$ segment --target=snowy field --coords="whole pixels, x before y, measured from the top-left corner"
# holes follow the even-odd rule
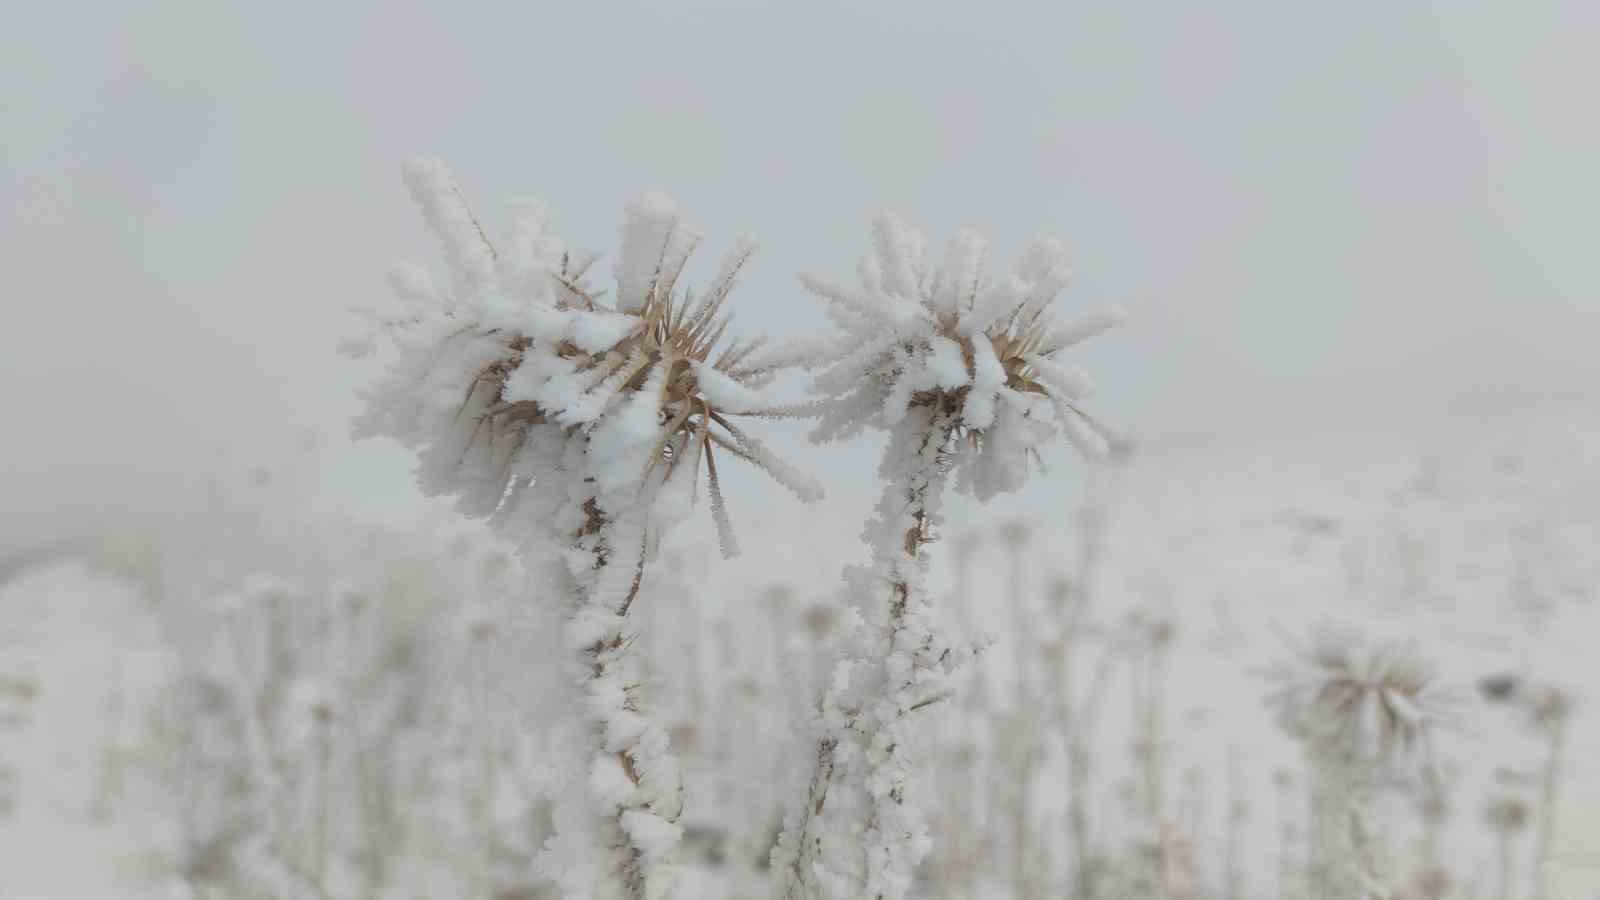
[[[1511,711],[1484,703],[1474,685],[1496,672],[1562,686],[1576,698],[1544,895],[1552,900],[1600,897],[1600,738],[1594,646],[1600,622],[1600,420],[1564,416],[1428,437],[1332,435],[1238,446],[1155,447],[1095,472],[1079,510],[1028,520],[969,519],[955,506],[933,584],[955,626],[996,642],[965,678],[925,753],[936,843],[918,880],[920,897],[1014,897],[1071,879],[1065,745],[1028,727],[1026,701],[1047,710],[1061,694],[1043,655],[1060,578],[1091,603],[1072,647],[1069,696],[1082,697],[1104,667],[1103,712],[1091,739],[1093,840],[1112,885],[1154,833],[1189,881],[1173,897],[1300,897],[1278,879],[1295,866],[1299,758],[1264,706],[1260,667],[1287,654],[1286,637],[1331,616],[1416,640],[1459,701],[1434,750],[1451,777],[1451,818],[1440,830],[1457,897],[1499,897],[1498,845],[1483,823],[1487,797],[1506,790],[1532,799],[1544,746]],[[11,571],[0,593],[0,896],[9,900],[290,896],[545,897],[527,862],[549,828],[537,798],[551,780],[540,759],[542,686],[530,657],[548,649],[517,569],[481,533],[444,522],[400,532],[325,524],[291,528],[250,523],[236,511],[192,532],[112,536]],[[786,724],[816,686],[845,591],[808,553],[763,549],[814,545],[850,556],[852,523],[826,511],[776,533],[752,516],[741,561],[715,566],[705,530],[670,547],[644,590],[641,628],[696,805],[686,812],[690,897],[762,897],[773,832],[747,833],[740,822],[778,822],[786,794],[804,779],[804,749]],[[266,737],[229,732],[229,704],[266,684],[249,648],[271,626],[302,636],[283,660],[288,724]],[[1420,857],[1405,800],[1394,799],[1386,860],[1398,876]],[[1514,844],[1512,897],[1531,897],[1532,843],[1526,832]],[[1159,626],[1170,641],[1160,662],[1116,642]],[[292,599],[282,618],[252,618],[267,595]],[[266,852],[269,829],[314,843]],[[227,545],[271,532],[261,559]],[[1018,763],[1011,744],[1036,738],[1040,756]],[[1141,735],[1156,748],[1153,768],[1131,747]],[[706,602],[683,608],[691,584]]]
[[[1600,230],[1600,2],[1348,3],[595,2],[65,3],[15,5],[1,38],[0,229],[0,900],[1600,900],[1600,275],[1593,238]]]

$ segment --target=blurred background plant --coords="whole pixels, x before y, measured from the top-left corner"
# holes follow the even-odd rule
[[[1586,480],[1600,443],[1562,428],[1466,442],[1413,468],[1366,464],[1354,454],[1313,475],[1238,464],[1226,478],[1205,452],[1144,450],[1098,468],[1071,515],[973,517],[953,508],[949,561],[929,576],[949,628],[984,651],[956,680],[949,715],[928,727],[930,773],[914,797],[928,811],[934,844],[911,890],[923,898],[1325,898],[1326,836],[1338,835],[1367,895],[1409,899],[1579,897],[1596,880],[1596,731],[1586,714],[1597,571],[1584,539],[1600,534],[1600,493]],[[293,477],[245,472],[191,528],[111,534],[28,561],[0,589],[0,765],[5,768],[0,880],[10,895],[165,897],[555,897],[532,861],[552,832],[550,743],[562,700],[527,687],[562,648],[559,615],[527,602],[527,573],[494,534],[444,515],[402,529],[297,522],[266,501]],[[786,800],[808,778],[812,751],[795,726],[812,706],[863,599],[788,547],[838,540],[839,524],[821,516],[786,524],[781,543],[752,521],[743,564],[722,564],[711,529],[666,544],[642,591],[682,596],[691,584],[705,602],[685,609],[645,602],[638,615],[654,697],[696,802],[684,811],[683,891],[702,898],[763,897]],[[1410,692],[1423,674],[1454,701],[1410,755],[1369,728],[1418,729],[1425,718],[1362,713],[1361,684]],[[1360,829],[1329,829],[1326,750],[1361,764]],[[1287,662],[1288,681],[1263,682],[1260,671]],[[1518,558],[1543,560],[1534,590]],[[1351,632],[1316,630],[1328,617],[1357,624]],[[51,856],[62,842],[90,861]],[[1325,712],[1342,727],[1310,728]]]

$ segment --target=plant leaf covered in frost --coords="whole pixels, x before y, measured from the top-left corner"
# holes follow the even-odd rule
[[[1087,375],[1060,359],[1067,349],[1122,322],[1126,313],[1115,306],[1060,320],[1050,310],[1069,273],[1064,248],[1057,240],[1034,242],[1008,272],[997,277],[987,274],[988,242],[980,233],[964,229],[952,240],[941,268],[929,269],[924,235],[896,216],[886,213],[875,220],[873,249],[860,268],[860,288],[850,289],[810,275],[801,279],[809,290],[826,300],[838,335],[804,355],[821,372],[814,383],[821,417],[812,437],[822,442],[850,436],[869,426],[890,429],[918,404],[958,410],[958,439],[950,450],[950,464],[958,473],[958,485],[983,499],[1019,489],[1026,481],[1029,457],[1037,457],[1041,445],[1061,432],[1086,456],[1097,457],[1107,452],[1106,430],[1079,406],[1092,387]]]

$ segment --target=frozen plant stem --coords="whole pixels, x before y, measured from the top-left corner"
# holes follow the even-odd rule
[[[1223,868],[1224,895],[1227,900],[1243,900],[1244,894],[1243,871],[1241,864],[1242,830],[1248,816],[1248,806],[1240,769],[1240,756],[1237,746],[1230,744],[1227,753],[1227,791],[1228,801]]]
[[[1363,885],[1362,849],[1359,838],[1366,828],[1367,812],[1373,793],[1369,776],[1357,762],[1336,751],[1314,754],[1310,762],[1308,778],[1310,820],[1309,827],[1309,868],[1312,896],[1329,900],[1366,900],[1366,891]]]
[[[605,843],[621,853],[619,876],[629,898],[665,897],[669,885],[651,886],[647,879],[648,864],[675,846],[684,799],[676,761],[669,752],[667,735],[646,709],[640,697],[642,660],[628,629],[629,616],[641,586],[645,564],[643,533],[633,542],[624,536],[628,529],[614,527],[594,497],[582,504],[586,519],[574,542],[576,547],[587,552],[593,583],[626,579],[628,583],[615,608],[603,601],[610,592],[577,580],[571,632],[587,636],[597,628],[600,632],[578,650],[585,673],[583,688],[595,750],[589,774],[596,786],[623,777],[626,789],[598,797]]]
[[[1302,896],[1304,892],[1304,871],[1295,865],[1294,854],[1299,834],[1292,815],[1293,795],[1292,791],[1293,775],[1288,769],[1281,769],[1274,773],[1274,787],[1277,794],[1277,818],[1278,828],[1276,878],[1277,896],[1282,900]]]
[[[947,453],[958,426],[955,414],[947,409],[913,408],[891,437],[882,470],[891,477],[879,502],[873,542],[876,572],[888,590],[888,607],[875,666],[882,685],[879,696],[868,699],[870,716],[853,707],[834,710],[833,725],[818,739],[815,769],[807,788],[805,803],[779,848],[792,841],[794,855],[785,862],[783,896],[789,900],[805,899],[816,886],[811,873],[823,844],[817,831],[828,804],[830,790],[842,774],[835,762],[842,743],[859,742],[853,751],[864,753],[867,788],[865,830],[862,839],[865,848],[864,895],[875,899],[902,897],[929,842],[920,811],[907,805],[906,793],[913,770],[910,717],[949,696],[943,676],[952,661],[948,645],[934,633],[924,581],[926,558],[923,547],[934,542],[939,507],[948,476]]]
[[[1134,676],[1130,681],[1134,691],[1133,704],[1138,718],[1135,753],[1139,766],[1142,783],[1143,812],[1147,823],[1152,826],[1163,816],[1166,805],[1165,773],[1166,765],[1165,728],[1165,698],[1168,656],[1172,639],[1172,623],[1158,617],[1144,624],[1142,640],[1140,665],[1133,666]]]
[[[931,874],[942,899],[971,897],[976,891],[984,863],[989,857],[986,832],[980,825],[981,811],[987,807],[981,788],[985,779],[974,774],[988,770],[989,745],[978,733],[987,729],[992,712],[988,709],[990,694],[984,666],[975,665],[967,682],[958,724],[957,738],[950,746],[952,757],[947,764],[955,770],[954,784],[945,785],[950,801],[943,829],[945,844],[935,859],[936,867]],[[958,616],[963,633],[971,635],[980,631],[974,621],[970,589],[973,560],[979,550],[981,539],[976,533],[968,533],[956,541],[952,558],[952,611]]]
[[[964,229],[953,239],[941,268],[926,263],[926,237],[900,218],[886,213],[874,221],[873,251],[860,267],[861,289],[850,289],[806,275],[804,286],[827,302],[838,335],[802,352],[809,367],[821,370],[812,384],[818,421],[811,438],[822,443],[875,427],[890,435],[879,473],[887,486],[866,535],[874,565],[857,587],[870,599],[889,592],[886,614],[868,606],[876,630],[856,635],[851,657],[841,661],[819,707],[817,767],[802,798],[792,806],[771,860],[784,897],[794,900],[816,896],[901,900],[930,845],[923,813],[907,795],[914,774],[912,714],[949,695],[945,681],[972,651],[950,645],[936,628],[924,585],[927,563],[922,547],[933,540],[947,480],[982,501],[1023,487],[1042,446],[1062,432],[1086,455],[1102,456],[1109,444],[1103,430],[1079,405],[1093,388],[1087,375],[1057,358],[1061,352],[1121,322],[1124,313],[1114,308],[1060,324],[1048,312],[1068,275],[1063,245],[1041,239],[1000,279],[987,276],[988,239]]]
[[[1565,693],[1558,688],[1550,688],[1546,701],[1538,706],[1539,720],[1547,730],[1549,746],[1547,759],[1540,773],[1539,819],[1535,836],[1531,900],[1545,900],[1547,895],[1546,870],[1553,848],[1557,821],[1557,805],[1564,762],[1567,726],[1571,705]]]
[[[1079,540],[1079,556],[1076,577],[1058,593],[1056,612],[1062,631],[1053,656],[1057,673],[1052,684],[1057,696],[1057,723],[1068,757],[1068,826],[1071,845],[1071,896],[1077,900],[1094,900],[1097,893],[1097,864],[1093,853],[1090,807],[1093,761],[1093,725],[1117,656],[1113,648],[1105,648],[1083,699],[1075,700],[1073,670],[1080,630],[1084,627],[1092,605],[1094,588],[1102,562],[1108,519],[1108,502],[1098,476],[1090,480],[1088,496],[1077,517]]]
[[[311,751],[314,756],[311,780],[313,793],[312,828],[309,867],[306,878],[320,887],[325,883],[329,851],[330,824],[331,768],[333,752],[331,711],[327,705],[320,704],[312,710]]]
[[[1145,884],[1161,886],[1170,884],[1172,876],[1170,855],[1164,851],[1160,836],[1166,812],[1166,779],[1165,714],[1166,660],[1174,634],[1174,624],[1161,616],[1137,609],[1133,615],[1128,683],[1134,730],[1130,748],[1132,753],[1139,818],[1153,851],[1142,858],[1143,870],[1139,876]]]
[[[1515,866],[1514,835],[1511,829],[1500,829],[1498,835],[1499,890],[1497,895],[1500,900],[1512,900]]]
[[[1017,725],[1019,758],[1009,800],[1012,823],[1011,870],[1017,896],[1023,900],[1035,900],[1042,889],[1043,875],[1035,863],[1035,838],[1033,824],[1032,784],[1045,759],[1044,724],[1035,714],[1038,704],[1034,689],[1035,675],[1032,664],[1044,648],[1035,635],[1037,625],[1027,599],[1025,585],[1025,554],[1029,534],[1024,522],[1012,522],[1001,529],[1008,552],[1007,580],[1009,601],[1006,605],[1012,616],[1013,636],[1012,652],[1016,681],[1014,715]]]
[[[908,718],[927,705],[924,698],[945,696],[944,676],[950,651],[946,641],[935,635],[924,579],[926,563],[922,547],[936,540],[930,528],[936,524],[947,473],[945,454],[957,427],[957,418],[947,409],[925,411],[926,426],[914,426],[920,415],[908,415],[907,434],[914,435],[903,484],[889,483],[879,510],[887,526],[893,506],[905,504],[899,523],[905,530],[900,544],[878,546],[879,561],[887,570],[891,593],[887,639],[883,649],[884,685],[877,718],[878,731],[869,737],[867,777],[871,802],[867,823],[868,894],[877,899],[902,896],[916,862],[926,851],[925,825],[919,813],[906,806],[906,793],[914,766],[910,751],[915,741]]]

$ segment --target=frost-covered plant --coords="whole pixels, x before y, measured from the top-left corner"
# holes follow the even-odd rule
[[[1065,350],[1123,320],[1116,307],[1062,323],[1049,311],[1068,274],[1063,246],[1052,240],[1036,241],[1005,276],[989,276],[987,239],[967,229],[956,236],[941,268],[929,268],[924,235],[892,214],[875,221],[873,250],[860,267],[861,287],[854,290],[805,276],[804,285],[825,300],[839,334],[800,355],[819,372],[814,383],[819,421],[811,437],[819,443],[849,437],[871,426],[887,431],[890,439],[878,471],[885,484],[875,517],[864,532],[875,562],[853,578],[885,601],[849,657],[841,662],[821,704],[813,777],[793,805],[772,860],[785,896],[903,898],[929,845],[924,813],[908,794],[914,770],[914,714],[949,696],[948,676],[971,652],[951,643],[935,625],[924,583],[927,567],[926,545],[935,540],[948,476],[981,500],[1023,487],[1031,456],[1061,431],[1087,455],[1098,456],[1107,448],[1106,432],[1079,405],[1092,388],[1088,376],[1059,359]]]
[[[1573,695],[1565,688],[1549,683],[1529,683],[1512,675],[1503,673],[1481,679],[1478,686],[1483,697],[1491,703],[1510,705],[1524,717],[1526,727],[1542,738],[1546,745],[1546,756],[1538,772],[1539,796],[1537,807],[1538,819],[1534,845],[1532,900],[1543,900],[1547,895],[1546,870],[1555,842],[1558,803],[1566,761],[1567,734],[1573,710]]]
[[[1521,797],[1509,792],[1502,792],[1490,798],[1484,810],[1484,822],[1497,837],[1499,876],[1497,895],[1502,900],[1512,900],[1515,866],[1514,842],[1517,835],[1524,830],[1531,816],[1528,803]]]
[[[1266,676],[1277,685],[1267,699],[1281,728],[1302,745],[1310,774],[1309,873],[1315,896],[1336,900],[1364,898],[1381,885],[1374,848],[1369,845],[1373,804],[1382,780],[1420,752],[1431,756],[1431,733],[1448,716],[1450,696],[1439,689],[1434,668],[1413,643],[1374,639],[1356,628],[1325,623],[1312,631],[1306,645],[1294,645],[1294,657],[1267,669]]]
[[[1063,433],[1088,457],[1106,453],[1109,433],[1080,407],[1094,386],[1086,372],[1061,360],[1065,351],[1123,322],[1126,312],[1114,305],[1072,319],[1056,320],[1050,307],[1069,276],[1065,247],[1053,238],[1034,241],[1006,275],[989,276],[987,238],[966,228],[952,240],[942,267],[929,271],[925,236],[898,217],[885,213],[874,222],[874,250],[860,265],[861,288],[851,290],[809,275],[802,278],[804,285],[827,302],[827,312],[840,332],[823,346],[815,390],[823,399],[813,440],[826,443],[875,427],[899,437],[919,430],[945,439],[937,446],[945,469],[957,472],[960,485],[982,500],[1023,487],[1029,462],[1056,433]],[[885,457],[885,463],[903,461],[909,447]]]
[[[36,683],[31,676],[0,671],[0,738],[8,743],[12,735],[21,731],[30,721],[30,708],[39,691]],[[11,816],[16,804],[20,778],[16,770],[4,756],[0,756],[0,822]]]
[[[547,719],[550,703],[517,688],[519,674],[560,647],[554,616],[527,609],[510,556],[477,529],[442,541],[436,531],[412,536],[347,527],[317,534],[316,548],[295,557],[293,577],[255,575],[226,582],[226,589],[182,586],[160,598],[165,617],[176,634],[171,662],[149,686],[148,751],[137,754],[132,787],[155,788],[158,805],[173,815],[172,871],[196,897],[351,897],[512,896],[539,886],[531,862],[548,830],[539,806],[513,802],[540,783],[547,732],[529,726]]]
[[[1384,767],[1399,761],[1405,754],[1424,747],[1432,729],[1446,716],[1449,696],[1437,686],[1435,669],[1414,643],[1374,639],[1354,627],[1324,623],[1313,630],[1306,645],[1293,645],[1293,657],[1270,668],[1266,674],[1277,686],[1268,699],[1281,728],[1292,737],[1320,751]]]
[[[628,208],[610,303],[584,283],[594,256],[572,254],[547,232],[540,207],[525,205],[505,246],[492,245],[443,165],[420,159],[405,166],[405,182],[444,249],[452,277],[448,289],[435,288],[420,269],[402,268],[391,279],[409,313],[383,322],[400,352],[374,394],[359,432],[391,436],[419,452],[419,482],[428,493],[454,495],[464,514],[493,518],[536,560],[569,608],[568,634],[590,746],[555,814],[560,832],[541,863],[569,896],[664,897],[672,892],[684,792],[666,731],[650,716],[641,693],[646,675],[628,618],[659,535],[686,516],[695,501],[702,467],[725,554],[737,552],[717,477],[717,450],[753,462],[806,501],[821,497],[820,485],[790,468],[732,421],[737,416],[786,414],[761,393],[785,364],[759,358],[760,341],[720,343],[727,325],[724,304],[753,246],[741,241],[703,294],[677,293],[678,278],[701,236],[662,194],[649,194]]]

